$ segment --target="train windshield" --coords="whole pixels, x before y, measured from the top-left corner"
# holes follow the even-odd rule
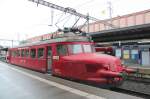
[[[70,53],[75,54],[79,53],[83,53],[82,46],[79,44],[75,44],[73,45],[68,45],[70,52]]]
[[[88,44],[83,45],[79,44],[75,44],[71,45],[68,45],[68,47],[70,51],[70,53],[74,54],[83,53],[89,53],[93,52],[92,47],[92,45]]]
[[[90,45],[83,45],[84,52],[89,53],[87,52],[92,52],[92,46]]]

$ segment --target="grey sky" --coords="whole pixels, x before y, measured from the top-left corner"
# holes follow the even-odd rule
[[[39,7],[37,7],[35,3],[30,2],[27,0],[0,0],[0,39],[12,39],[17,40],[18,38],[21,40],[31,37],[35,36],[52,32],[56,30],[57,29],[55,26],[55,25],[52,27],[48,26],[50,23],[51,19],[50,15],[51,15],[50,11],[51,12],[50,8],[39,5]],[[100,19],[104,19],[108,18],[108,6],[107,2],[108,0],[45,0],[53,3],[54,3],[58,5],[66,7],[70,7],[74,8],[79,12],[86,14],[89,12],[90,15]],[[110,1],[112,2],[113,8],[113,16],[122,15],[123,15],[134,12],[150,9],[150,0],[109,0]],[[59,11],[54,10],[54,23],[58,20],[58,16],[59,18],[61,12]],[[106,11],[105,15],[101,13],[104,9]],[[68,21],[71,21],[73,23],[72,21],[74,21],[74,16],[73,18]],[[69,22],[66,23],[69,24]]]

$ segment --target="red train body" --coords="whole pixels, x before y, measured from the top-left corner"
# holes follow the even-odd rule
[[[95,53],[94,44],[87,37],[75,36],[71,36],[69,37],[65,37],[53,39],[46,41],[39,42],[30,44],[22,45],[18,47],[9,49],[9,54],[8,59],[9,63],[17,65],[34,70],[46,73],[50,72],[54,75],[55,75],[68,78],[81,80],[102,84],[111,84],[118,83],[123,80],[123,76],[124,72],[128,73],[133,71],[131,69],[127,69],[122,66],[120,59],[117,58],[109,55]]]

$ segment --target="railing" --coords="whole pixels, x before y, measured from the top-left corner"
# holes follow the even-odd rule
[[[107,21],[105,22],[110,23],[119,28],[127,27],[137,25],[145,24],[150,23],[150,10],[146,10],[144,11],[138,12],[122,16],[118,16],[111,19],[104,20],[102,21]],[[112,28],[103,24],[99,22],[94,22],[96,23],[91,23],[89,27],[89,32],[96,32],[104,30],[112,29]],[[87,28],[85,25],[82,30],[87,32]]]

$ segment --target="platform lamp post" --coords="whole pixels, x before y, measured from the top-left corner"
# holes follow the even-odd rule
[[[87,13],[87,31],[89,34],[89,13]]]
[[[11,40],[12,44],[12,49],[13,47],[13,42],[15,41]]]
[[[109,1],[106,3],[108,4],[108,8],[109,14],[110,24],[112,24],[112,3],[113,2]]]

